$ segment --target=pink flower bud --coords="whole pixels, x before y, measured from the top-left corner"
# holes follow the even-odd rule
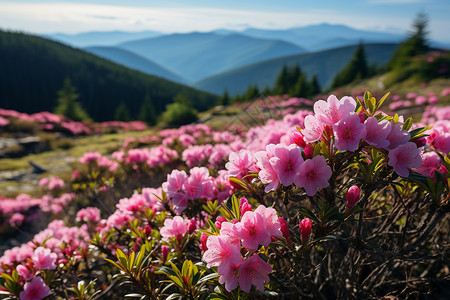
[[[148,238],[150,235],[152,231],[152,227],[151,226],[147,224],[148,225],[145,225],[143,229],[144,229],[146,237]]]
[[[195,231],[197,227],[195,218],[191,218],[193,219],[190,219],[188,231],[190,235],[191,234]]]
[[[208,249],[207,245],[207,241],[208,237],[206,233],[202,233],[201,237],[200,238],[200,243],[201,241],[200,248],[203,251],[207,251]]]
[[[312,223],[309,218],[304,218],[306,219],[301,220],[299,224],[300,231],[302,243],[304,245],[308,242],[309,236],[311,232]]]
[[[418,148],[423,146],[426,145],[426,138],[424,137],[420,137],[422,138],[419,138],[413,141],[417,146]]]
[[[349,211],[355,204],[355,203],[359,201],[360,197],[360,189],[355,185],[351,187],[350,187],[346,195],[346,199],[347,201],[346,206],[346,210]]]
[[[309,144],[308,143],[304,149],[305,159],[311,159],[313,156],[314,148]]]
[[[141,238],[137,238],[135,243],[133,247],[133,251],[137,253],[140,249],[141,247],[140,243],[141,245],[142,240]]]
[[[243,198],[240,198],[240,211],[241,217],[248,211],[252,211],[252,207],[248,202],[248,201],[245,197],[241,197]]]
[[[358,115],[360,119],[360,123],[364,123],[365,121],[365,116],[364,111],[360,111],[362,112],[358,113]]]
[[[305,142],[303,137],[304,137],[302,133],[296,130],[297,131],[292,132],[291,135],[291,140],[296,144],[302,148],[305,148],[306,146],[306,142]]]
[[[169,247],[166,245],[162,245],[161,247],[162,259],[163,263],[165,263],[167,259],[169,252]]]
[[[282,234],[286,241],[289,246],[292,246],[292,243],[289,230],[288,225],[285,219],[281,217],[279,217],[278,220],[279,224],[280,222],[281,228],[280,227]]]
[[[215,224],[218,229],[221,229],[221,224],[226,221],[226,218],[225,218],[221,216],[217,217]]]

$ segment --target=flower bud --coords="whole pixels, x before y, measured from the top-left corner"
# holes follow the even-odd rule
[[[202,234],[200,238],[200,249],[203,251],[207,251],[208,249],[207,245],[207,241],[208,237],[206,233],[202,233]]]
[[[417,145],[418,148],[426,145],[426,138],[424,137],[419,138],[412,141]]]
[[[142,240],[141,238],[137,238],[135,243],[133,247],[133,251],[137,253],[140,249],[141,247],[140,243],[141,245]]]
[[[243,198],[240,198],[240,213],[241,217],[248,211],[252,211],[252,207],[248,202],[248,201],[245,197],[241,197]]]
[[[190,219],[188,231],[190,235],[191,234],[195,231],[197,227],[195,218],[191,218],[193,219]]]
[[[299,224],[300,231],[302,243],[304,245],[308,242],[309,236],[311,232],[312,223],[309,218],[304,218],[306,219],[301,220]]]
[[[309,144],[308,143],[304,149],[305,159],[312,159],[314,151],[314,148]]]
[[[283,236],[286,241],[286,243],[290,246],[292,246],[292,243],[289,230],[288,225],[285,219],[279,216],[278,221],[282,227],[280,228]]]
[[[145,231],[146,238],[147,236],[147,239],[150,235],[152,231],[152,227],[151,226],[147,224],[147,225],[144,226],[143,229],[140,229]]]
[[[304,140],[303,135],[302,133],[296,130],[295,131],[291,133],[291,141],[293,142],[302,148],[305,148],[307,144]]]
[[[166,245],[162,245],[161,247],[162,259],[163,265],[166,261],[169,253],[169,247]]]
[[[360,197],[360,189],[355,185],[351,187],[350,187],[346,194],[346,202],[347,200],[346,207],[346,211],[348,211],[359,201]]]
[[[221,224],[226,221],[226,218],[222,216],[218,216],[220,217],[217,217],[215,224],[215,226],[219,229],[221,229]]]

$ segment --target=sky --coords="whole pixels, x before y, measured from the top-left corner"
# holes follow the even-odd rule
[[[360,29],[405,33],[410,29],[414,17],[420,12],[426,13],[430,20],[429,24],[430,38],[450,43],[450,0],[278,0],[224,0],[220,1],[210,0],[89,0],[44,1],[26,0],[0,0],[0,29],[22,31],[40,34],[66,33],[71,34],[90,31],[109,31],[113,30],[130,31],[140,31],[149,30],[167,33],[177,33],[197,31],[209,31],[217,29],[227,29],[240,30],[250,27],[269,29],[283,29],[323,23],[341,24]]]

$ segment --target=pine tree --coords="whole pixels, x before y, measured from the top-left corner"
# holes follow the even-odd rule
[[[290,94],[291,96],[300,97],[308,97],[309,91],[309,85],[307,81],[306,77],[303,73],[302,75],[298,77],[296,82],[292,89],[291,90]]]
[[[149,94],[148,96],[147,94],[142,103],[138,117],[138,119],[142,121],[147,123],[149,125],[155,125],[156,123],[156,113],[154,108],[151,102]]]
[[[311,97],[316,95],[320,93],[321,91],[321,89],[317,79],[317,76],[314,74],[311,79],[309,84],[309,88],[308,97]]]
[[[287,66],[285,65],[284,64],[276,80],[275,87],[272,94],[276,94],[281,95],[289,92],[289,71]]]
[[[427,37],[428,31],[427,32],[428,19],[425,13],[419,13],[413,23],[413,31],[409,32],[409,37],[403,42],[399,44],[387,66],[388,69],[390,70],[402,67],[409,63],[410,59],[415,56],[426,53],[430,49],[428,43]]]
[[[227,90],[226,88],[223,94],[219,100],[218,104],[221,105],[226,106],[230,104],[230,98]]]
[[[114,115],[114,119],[118,121],[123,121],[127,122],[131,120],[129,109],[127,107],[124,102],[120,102],[122,103],[116,108]]]
[[[63,115],[74,121],[92,121],[88,114],[82,107],[80,103],[76,101],[79,97],[74,86],[73,87],[70,78],[66,78],[64,82],[63,88],[57,92],[58,96],[57,105],[54,111],[54,113],[59,115]]]
[[[354,53],[353,57],[344,69],[339,72],[335,77],[331,86],[332,88],[336,88],[349,83],[366,78],[368,75],[368,66],[365,54],[364,47],[362,43],[360,43]]]

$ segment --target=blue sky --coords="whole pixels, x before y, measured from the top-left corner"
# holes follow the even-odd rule
[[[271,29],[281,29],[323,23],[342,24],[361,29],[394,31],[405,33],[411,26],[412,20],[418,12],[423,11],[429,16],[430,21],[429,28],[433,39],[450,42],[450,22],[448,18],[450,11],[450,0],[315,0],[269,0],[226,0],[218,1],[210,0],[174,1],[146,0],[110,0],[48,1],[22,0],[8,1],[0,0],[0,28],[38,33],[76,33],[88,31],[98,31],[117,30],[134,31],[151,30],[169,33],[174,32],[207,31],[221,28],[234,29],[242,29],[253,27]]]

